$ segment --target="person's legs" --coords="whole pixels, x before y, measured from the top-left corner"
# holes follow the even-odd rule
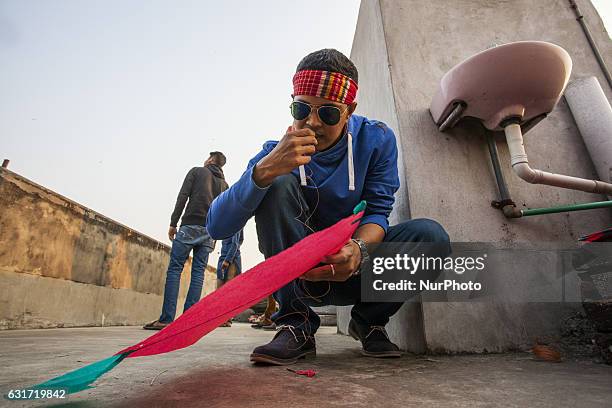
[[[361,302],[361,275],[356,275],[344,282],[312,282],[301,280],[295,281],[294,293],[300,294],[300,300],[310,306],[338,305],[336,306],[353,305],[352,317],[359,325],[368,326],[385,326],[391,316],[397,312],[403,303],[399,302]],[[428,256],[437,256],[446,257],[450,252],[450,243],[448,235],[440,224],[430,219],[415,219],[390,227],[383,242],[406,243],[404,253],[416,253]],[[429,277],[434,279],[442,271],[432,271]],[[377,256],[374,252],[371,257]],[[371,273],[369,270],[362,273]]]
[[[399,302],[361,302],[361,275],[356,275],[345,282],[328,284],[329,292],[320,298],[323,304],[345,305],[354,303],[351,314],[352,318],[349,324],[349,334],[362,342],[362,353],[367,356],[374,357],[401,357],[400,349],[389,340],[385,327],[390,317],[397,312],[403,303]],[[395,242],[400,244],[398,249],[400,253],[410,254],[423,253],[428,256],[447,256],[450,252],[449,238],[445,231],[437,222],[426,219],[416,219],[389,228],[383,242]],[[325,282],[310,282],[306,284],[306,289],[311,293],[320,294]],[[440,271],[433,271],[428,277],[437,276]],[[371,273],[371,271],[365,270],[362,274]],[[376,251],[370,256],[375,257]]]
[[[183,313],[186,311],[192,306],[200,300],[204,279],[204,273],[210,253],[210,248],[204,245],[198,245],[193,247],[193,253],[191,273],[191,278],[188,292],[185,301]]]
[[[218,289],[223,286],[226,280],[228,275],[228,271],[223,267],[224,261],[223,262],[223,257],[219,257],[216,273],[216,289]]]
[[[275,292],[274,297],[279,303],[279,310],[272,317],[279,330],[273,339],[267,344],[255,348],[250,358],[252,362],[282,365],[295,363],[298,359],[317,354],[313,335],[319,325],[319,317],[301,299],[304,295],[301,291],[297,280],[292,282]],[[307,235],[309,230],[305,225],[308,215],[308,206],[303,196],[297,179],[290,174],[275,179],[255,213],[255,217],[260,249],[266,259],[279,253],[299,241]]]
[[[227,268],[227,272],[226,270],[222,275],[218,269],[216,283],[216,289],[220,289],[224,284],[228,282],[236,276],[236,266],[233,261]],[[233,318],[230,318],[224,323],[219,327],[231,327],[232,319]],[[220,275],[223,278],[219,278]]]
[[[269,188],[268,192],[255,213],[255,217],[260,249],[266,259],[280,252],[296,243],[309,234],[309,229],[304,225],[308,215],[308,206],[301,191],[298,180],[290,174],[277,178]],[[319,326],[320,320],[318,316],[303,300],[308,295],[303,292],[298,280],[294,280],[274,293],[274,297],[279,304],[279,310],[271,317],[277,326],[288,325],[305,331],[309,335],[314,334]]]
[[[272,314],[276,311],[277,307],[276,305],[276,301],[272,295],[267,297],[267,301],[266,308],[264,312],[264,316],[263,320],[267,320],[271,319]]]
[[[234,273],[233,277],[237,276],[242,273],[242,268],[241,255],[239,252],[234,258],[233,267],[234,265]]]
[[[270,186],[264,198],[255,212],[256,229],[259,241],[259,249],[266,259],[288,248],[308,235],[309,229],[304,225],[307,218],[309,209],[299,185],[299,181],[290,173],[276,178]]]
[[[189,229],[188,234],[189,243],[193,245],[193,253],[191,273],[191,279],[188,292],[185,301],[183,313],[189,309],[189,308],[200,300],[204,278],[204,272],[208,261],[209,255],[213,249],[213,241],[208,234],[205,227],[197,225],[191,225],[186,227]]]
[[[357,275],[344,282],[311,282],[297,279],[274,294],[282,305],[276,316],[277,322],[288,322],[283,324],[302,329],[306,337],[312,337],[318,328],[320,320],[309,306],[338,305],[354,305],[352,312],[351,334],[362,341],[364,354],[375,357],[396,357],[400,355],[397,346],[390,342],[383,327],[388,323],[389,317],[396,313],[402,305],[402,302],[361,302],[361,276]],[[406,243],[404,254],[423,253],[427,256],[447,256],[450,252],[450,243],[448,235],[440,224],[430,219],[415,219],[390,227],[383,242]],[[257,360],[252,357],[252,361],[261,361],[277,364],[288,364],[296,361],[294,353],[288,353],[282,348],[280,352],[270,353],[279,358]],[[254,355],[259,351],[268,351],[263,346],[255,350]],[[430,277],[441,271],[433,271]],[[291,343],[291,338],[288,333],[286,337]]]
[[[406,243],[406,250],[401,252],[409,255],[418,253],[419,255],[424,252],[426,256],[435,256],[446,257],[450,252],[450,240],[448,235],[442,226],[435,221],[423,218],[411,220],[394,226],[390,226],[383,242],[389,242]],[[352,317],[359,326],[379,326],[384,327],[388,322],[390,317],[397,312],[403,303],[399,302],[363,302],[359,301],[354,306],[351,313]],[[437,276],[442,271],[433,271],[429,277]],[[421,247],[413,243],[424,243]],[[371,257],[376,256],[375,252]],[[428,244],[433,242],[435,245]]]
[[[180,277],[185,263],[191,250],[191,246],[186,244],[175,238],[172,243],[172,247],[170,256],[170,260],[167,272],[164,295],[164,300],[161,314],[158,320],[161,323],[169,323],[173,321],[176,313],[176,306],[180,283]]]

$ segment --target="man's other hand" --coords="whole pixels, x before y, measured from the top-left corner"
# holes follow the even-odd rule
[[[292,131],[293,127],[289,127],[286,134],[282,138],[273,150],[256,164],[253,173],[253,179],[258,186],[262,187],[266,187],[273,183],[275,178],[289,173],[294,169],[302,165],[308,164],[312,160],[310,156],[316,152],[317,139],[313,130],[306,128]]]
[[[173,241],[176,235],[177,229],[176,227],[170,226],[168,232],[168,236],[171,241]]]
[[[328,264],[310,270],[299,278],[311,281],[337,281],[342,282],[348,279],[356,272],[360,265],[361,261],[361,253],[358,245],[352,240],[345,244],[338,253],[324,257],[323,262]]]

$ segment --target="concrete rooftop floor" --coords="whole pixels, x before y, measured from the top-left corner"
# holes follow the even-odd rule
[[[317,335],[318,358],[290,366],[295,369],[314,369],[318,374],[313,378],[302,377],[286,371],[285,367],[255,367],[247,360],[252,348],[267,341],[274,333],[251,329],[248,324],[235,324],[230,328],[218,328],[192,347],[168,354],[124,360],[121,364],[98,380],[94,389],[67,396],[66,400],[22,401],[0,400],[1,406],[134,407],[163,407],[167,406],[194,407],[320,407],[343,406],[394,407],[420,406],[469,407],[493,406],[520,407],[603,407],[612,405],[612,367],[585,361],[567,361],[551,363],[533,361],[530,354],[463,355],[457,356],[407,356],[393,360],[379,360],[362,357],[359,353],[359,344],[348,337],[336,334],[336,327],[323,327]],[[152,334],[137,327],[108,327],[104,328],[77,328],[0,331],[0,391],[4,395],[11,389],[26,387],[106,357]]]

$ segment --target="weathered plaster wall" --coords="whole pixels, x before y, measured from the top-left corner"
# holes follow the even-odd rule
[[[158,317],[163,299],[166,269],[169,258],[169,246],[137,232],[3,168],[0,172],[0,329],[45,327],[140,324]],[[180,313],[190,277],[191,261],[187,262],[184,270],[178,304]],[[211,292],[214,286],[214,268],[208,267],[204,293]]]
[[[362,1],[351,54],[351,58],[359,70],[359,79],[358,112],[384,122],[395,131],[399,149],[402,150],[402,139],[398,132],[399,126],[389,67],[386,41],[384,35],[382,16],[377,1]],[[414,326],[422,324],[420,303],[412,302],[404,305],[397,314],[392,317],[392,321],[387,330],[403,349],[418,351],[425,351],[425,341],[422,330],[414,330]],[[390,219],[392,225],[408,218],[410,212],[406,184],[406,169],[403,155],[399,155],[399,169],[401,187],[396,195],[396,201]],[[351,307],[338,307],[338,330],[342,333],[347,333]],[[405,321],[412,321],[412,325],[398,324]]]
[[[389,121],[397,133],[402,159],[403,182],[398,197],[400,203],[394,214],[394,220],[425,217],[434,219],[443,224],[454,241],[501,243],[508,248],[521,243],[553,242],[562,244],[575,242],[580,235],[602,229],[612,224],[612,213],[608,210],[588,211],[509,220],[490,206],[490,201],[498,198],[484,135],[476,123],[466,123],[444,134],[438,132],[427,109],[443,75],[461,61],[493,45],[522,40],[542,40],[557,44],[569,51],[574,63],[571,80],[592,75],[597,76],[609,100],[612,93],[566,0],[514,0],[508,1],[466,0],[449,1],[381,0],[362,0],[351,56],[360,71],[359,113]],[[398,314],[388,327],[394,339],[409,350],[420,351],[418,336],[409,332],[420,332],[428,350],[447,351],[497,351],[524,346],[540,335],[557,332],[563,316],[576,308],[576,304],[562,303],[530,304],[461,304],[423,303],[421,312]],[[533,167],[585,178],[596,178],[595,171],[566,102],[563,98],[554,111],[524,137],[526,149]],[[603,196],[525,183],[511,172],[507,147],[501,138],[498,145],[504,172],[512,197],[519,206],[533,208],[604,200]],[[612,67],[612,45],[595,10],[588,0],[578,2],[608,65]],[[339,327],[345,326],[348,316],[340,314]],[[507,279],[521,279],[519,274]]]

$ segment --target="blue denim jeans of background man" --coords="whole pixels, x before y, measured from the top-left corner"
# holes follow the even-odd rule
[[[312,282],[296,279],[274,293],[274,297],[280,303],[279,311],[271,317],[277,325],[290,325],[303,330],[306,335],[314,335],[320,324],[320,318],[309,306],[339,305],[353,305],[351,316],[359,326],[386,326],[390,317],[400,309],[402,302],[361,302],[361,278],[358,274],[343,282]],[[275,179],[255,214],[256,225],[260,251],[268,258],[291,246],[309,234],[311,228],[317,230],[316,221],[316,214],[311,214],[297,179],[290,174]],[[389,227],[383,242],[416,243],[423,242],[440,244],[434,247],[439,252],[426,255],[446,257],[451,251],[449,236],[441,225],[433,220],[421,218],[411,220]],[[407,244],[405,253],[411,253],[415,245]]]
[[[209,255],[214,250],[214,242],[207,232],[205,226],[195,225],[182,225],[179,229],[173,242],[170,256],[170,260],[167,272],[162,312],[158,322],[165,323],[169,323],[173,321],[175,317],[180,283],[180,279],[182,271],[191,251],[193,250],[193,255],[191,273],[191,279],[184,306],[183,313],[200,300],[204,278],[204,271],[207,264]]]

